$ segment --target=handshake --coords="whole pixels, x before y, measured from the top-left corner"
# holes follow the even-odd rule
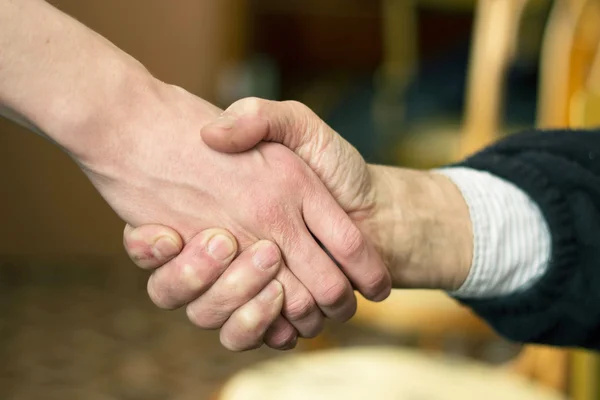
[[[299,337],[313,337],[321,332],[325,318],[345,322],[356,312],[356,291],[373,302],[385,299],[393,288],[459,289],[455,294],[476,299],[501,296],[499,301],[469,302],[495,329],[513,340],[598,348],[597,325],[579,317],[583,310],[595,316],[589,300],[580,308],[581,299],[593,296],[593,286],[585,285],[599,258],[593,232],[597,232],[599,166],[593,157],[599,144],[596,133],[532,132],[507,140],[463,163],[484,168],[454,168],[450,171],[421,171],[367,164],[357,151],[306,107],[299,103],[243,99],[224,111],[178,87],[158,80],[139,62],[81,24],[43,1],[0,1],[0,114],[49,139],[72,157],[115,212],[127,223],[123,243],[137,266],[152,271],[147,287],[150,297],[162,309],[185,307],[190,321],[203,329],[219,329],[223,345],[238,352],[266,345],[280,350],[292,349]],[[584,211],[573,213],[573,204]]]
[[[167,86],[140,111],[137,107],[129,114],[127,127],[102,127],[115,134],[99,143],[93,153],[80,148],[73,151],[81,166],[111,207],[128,223],[124,235],[125,248],[138,267],[152,271],[147,290],[155,305],[169,310],[185,306],[189,320],[202,329],[220,329],[221,343],[230,350],[241,351],[266,345],[283,351],[294,348],[299,337],[312,338],[321,332],[325,318],[345,322],[356,312],[355,290],[371,301],[382,301],[389,295],[391,288],[433,288],[454,290],[467,278],[472,258],[472,236],[468,208],[459,190],[447,177],[434,172],[368,165],[357,151],[305,106],[295,102],[274,102],[257,99],[243,99],[224,112],[177,87]]]

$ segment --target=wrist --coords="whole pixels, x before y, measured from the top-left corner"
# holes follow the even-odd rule
[[[421,171],[390,167],[372,166],[372,173],[376,187],[376,229],[380,234],[380,249],[391,272],[394,288],[427,288],[449,290],[456,290],[466,279],[470,269],[473,251],[473,235],[468,207],[460,191],[451,180],[442,175],[427,171]]]
[[[59,109],[51,107],[38,118],[41,131],[75,159],[84,164],[94,164],[107,157],[132,117],[147,105],[153,97],[157,96],[158,87],[163,84],[157,80],[142,66],[133,60],[122,60],[95,66],[94,76],[84,78],[91,83],[89,89],[66,94],[63,101],[70,106]]]

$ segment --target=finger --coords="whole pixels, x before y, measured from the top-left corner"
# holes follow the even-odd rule
[[[293,326],[298,332],[301,337],[308,338],[314,337],[322,331],[324,324],[324,317],[310,292],[285,264],[279,272],[276,278],[282,285],[284,289],[284,298],[283,315]]]
[[[278,350],[290,350],[296,347],[298,339],[298,334],[295,328],[291,324],[291,323],[282,316],[279,316],[268,329],[263,338],[264,343],[269,347]]]
[[[289,255],[289,268],[294,274],[306,287],[325,316],[335,321],[344,322],[350,319],[356,313],[357,301],[352,286],[346,277],[323,250],[316,243],[308,231],[298,239],[297,244],[285,252]]]
[[[270,283],[252,300],[235,311],[223,326],[220,332],[221,343],[228,349],[232,351],[241,351],[253,349],[260,347],[263,342],[263,336],[271,324],[279,317],[283,303],[283,289],[280,283],[274,280]]]
[[[321,189],[304,197],[302,210],[305,223],[311,232],[320,242],[339,267],[350,280],[354,286],[365,298],[376,301],[381,301],[388,297],[391,291],[391,275],[371,243],[365,239],[363,234],[349,216],[342,210],[334,199],[329,194],[323,186]]]
[[[167,227],[159,225],[144,225],[137,228],[126,225],[124,230],[123,239],[123,244],[128,255],[135,264],[140,268],[150,270],[158,268],[180,253],[183,246],[182,240],[179,234],[175,231]]]
[[[328,142],[338,139],[346,145],[351,146],[321,120],[317,115],[304,105],[296,101],[276,102],[252,97],[239,100],[234,103],[223,112],[219,118],[203,127],[201,133],[204,142],[210,147],[217,151],[230,153],[243,152],[255,146],[261,141],[271,141],[280,143],[289,148],[302,158],[313,170],[320,167],[319,160],[313,158],[311,153],[302,151],[304,147],[321,146],[322,150]]]
[[[195,236],[184,248],[181,254],[153,273],[148,282],[148,292],[152,300],[157,306],[167,309],[175,309],[191,301],[210,288],[210,287],[228,267],[236,254],[237,248],[237,243],[235,239],[228,231],[220,229],[208,229]]]
[[[187,305],[186,311],[189,319],[196,325],[205,329],[216,329],[221,327],[234,311],[250,301],[275,278],[283,261],[278,247],[274,243],[267,241],[259,241],[240,254],[212,286],[202,295]]]
[[[279,244],[281,250],[286,257],[286,263],[297,280],[303,284],[319,307],[323,314],[336,321],[345,321],[353,315],[356,309],[356,298],[350,282],[325,252],[321,249],[305,226],[300,213],[283,216],[278,214],[272,217],[281,226],[281,219],[287,219],[286,224],[289,228],[284,230],[278,229],[273,230],[275,242]],[[289,310],[286,306],[292,307],[296,310],[302,310],[304,298],[290,299],[286,290],[286,296],[284,309]],[[290,303],[297,300],[302,302],[298,304]],[[297,182],[304,187],[311,187]],[[293,318],[287,318],[293,323]]]

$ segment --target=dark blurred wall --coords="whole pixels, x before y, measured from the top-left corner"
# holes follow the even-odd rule
[[[34,258],[49,258],[94,255],[122,255],[121,232],[123,224],[113,213],[78,169],[65,155],[42,139],[0,118],[0,181],[3,189],[0,201],[0,255],[28,256]],[[103,35],[142,62],[160,79],[183,87],[209,100],[214,100],[216,76],[222,67],[242,57],[245,49],[245,0],[180,0],[176,1],[154,0],[53,0],[53,4]]]

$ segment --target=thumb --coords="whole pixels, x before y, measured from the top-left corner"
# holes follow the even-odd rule
[[[202,128],[201,135],[205,143],[214,150],[226,153],[236,153],[246,151],[252,148],[262,141],[276,142],[284,145],[294,152],[316,172],[324,183],[329,183],[330,173],[336,169],[331,167],[352,159],[362,159],[355,149],[332,129],[309,108],[301,103],[293,101],[278,102],[254,98],[246,98],[236,102],[223,112],[220,118]]]
[[[202,128],[201,135],[204,142],[212,149],[224,153],[237,153],[246,151],[251,149],[263,140],[267,140],[268,132],[268,124],[263,120],[254,115],[248,115],[244,114],[234,118],[228,108],[218,119]]]
[[[301,103],[293,101],[276,102],[257,98],[246,98],[233,103],[217,120],[203,127],[201,134],[207,145],[217,151],[230,153],[241,152],[251,149],[261,141],[268,141],[280,143],[296,152],[312,144],[321,143],[325,140],[330,141],[337,136],[311,109]]]

